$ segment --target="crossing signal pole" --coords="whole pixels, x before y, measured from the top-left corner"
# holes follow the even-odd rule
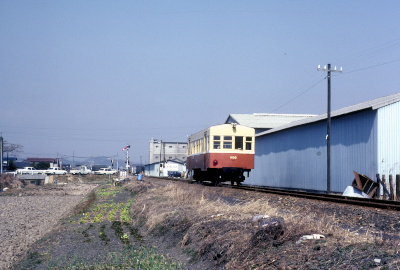
[[[327,133],[326,137],[327,143],[327,193],[331,193],[331,80],[331,72],[342,72],[342,68],[339,69],[341,70],[337,70],[336,67],[333,69],[331,69],[331,64],[329,64],[323,68],[321,68],[319,64],[317,71],[327,71],[327,89],[328,93],[327,124]]]

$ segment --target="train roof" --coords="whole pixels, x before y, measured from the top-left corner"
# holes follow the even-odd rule
[[[189,136],[190,137],[195,136],[199,134],[203,134],[208,131],[210,133],[215,130],[228,129],[233,128],[231,127],[235,126],[237,130],[242,130],[240,131],[248,130],[254,132],[255,132],[255,129],[250,127],[245,126],[234,123],[229,123],[231,124],[223,124],[211,126],[206,129],[200,131]]]

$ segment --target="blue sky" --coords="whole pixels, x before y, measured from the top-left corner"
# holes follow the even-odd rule
[[[7,142],[23,145],[24,151],[20,157],[79,157],[124,155],[121,149],[130,143],[131,162],[147,162],[149,142],[152,137],[166,141],[186,141],[187,136],[211,125],[223,123],[230,113],[284,113],[321,114],[326,112],[326,73],[317,70],[317,66],[329,64],[343,68],[343,73],[332,76],[332,110],[400,92],[400,52],[400,1],[288,1],[69,1],[35,1],[1,0],[0,5],[0,73],[1,105],[0,131]]]

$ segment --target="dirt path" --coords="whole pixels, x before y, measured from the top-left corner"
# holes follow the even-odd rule
[[[105,183],[97,188],[93,197],[92,204],[88,207],[79,207],[83,212],[69,215],[61,221],[59,225],[34,244],[29,250],[25,259],[12,268],[18,270],[33,269],[37,270],[46,269],[184,269],[179,261],[170,259],[143,238],[138,229],[132,225],[131,208],[134,202],[131,192],[120,186],[113,186]]]
[[[24,255],[27,249],[36,241],[42,238],[45,234],[49,232],[58,224],[59,220],[69,214],[74,207],[81,202],[86,195],[97,186],[93,185],[69,185],[69,186],[49,188],[37,188],[17,190],[10,194],[3,194],[0,198],[0,244],[0,269],[6,269],[20,257]]]

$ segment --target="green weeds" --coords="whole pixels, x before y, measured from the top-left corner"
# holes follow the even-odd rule
[[[125,195],[118,197],[119,193],[124,192],[123,188],[107,185],[97,191],[92,193],[86,201],[80,205],[75,214],[79,214],[78,218],[71,219],[67,224],[72,224],[77,224],[82,229],[74,231],[82,235],[83,241],[82,245],[94,246],[97,243],[102,243],[109,247],[112,239],[119,238],[121,245],[119,252],[109,252],[107,256],[101,256],[95,259],[91,257],[86,258],[83,256],[84,252],[78,255],[68,256],[45,256],[36,252],[30,253],[26,261],[21,264],[21,268],[15,269],[34,269],[36,265],[40,264],[42,269],[89,269],[93,270],[118,269],[184,269],[181,264],[174,262],[159,254],[158,249],[139,246],[143,238],[139,231],[139,229],[132,225],[132,218],[131,211],[134,201],[132,198],[122,201]],[[112,244],[115,249],[115,243],[113,240]],[[96,242],[96,234],[99,235]],[[139,247],[134,246],[135,242]]]
[[[68,264],[62,258],[58,258],[57,261],[51,263],[46,269],[64,269],[68,270],[83,269],[97,270],[120,269],[126,270],[129,269],[152,269],[175,270],[184,270],[183,266],[179,263],[174,262],[164,256],[159,254],[157,249],[153,248],[142,247],[140,248],[129,247],[121,252],[110,252],[107,257],[103,258],[99,261],[94,263],[88,263],[86,259],[82,257],[76,257],[68,259]]]
[[[121,192],[124,189],[121,187],[116,187],[114,186],[110,188],[108,187],[104,187],[100,189],[96,192],[98,197],[103,198],[116,197],[117,193]]]
[[[125,222],[131,222],[132,220],[130,212],[131,206],[132,208],[133,201],[131,198],[128,203],[123,206],[121,213],[121,220]]]
[[[106,187],[108,186],[100,188],[95,194],[95,197],[98,198],[92,207],[92,209],[87,209],[87,211],[82,213],[83,217],[79,221],[80,224],[91,223],[99,223],[103,222],[107,220],[112,222],[114,221],[131,222],[132,220],[130,210],[133,204],[133,199],[129,199],[129,201],[125,203],[122,202],[116,203],[112,200],[117,196],[117,194],[124,190],[120,187]],[[104,200],[110,201],[108,202]]]

